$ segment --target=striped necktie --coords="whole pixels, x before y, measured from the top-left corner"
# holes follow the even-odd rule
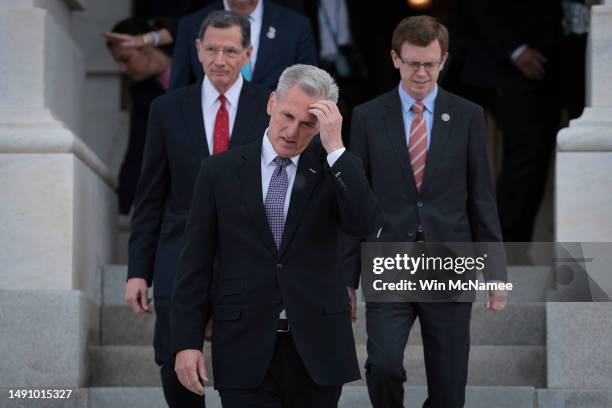
[[[427,125],[423,114],[424,106],[421,101],[416,101],[411,108],[415,114],[410,127],[409,146],[409,156],[415,180],[416,188],[420,192],[424,174],[427,148]]]

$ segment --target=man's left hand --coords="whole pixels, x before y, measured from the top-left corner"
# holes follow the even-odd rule
[[[503,310],[507,304],[508,294],[508,290],[487,290],[485,293],[485,309],[489,310],[498,311]]]
[[[342,139],[341,128],[342,130],[342,117],[337,106],[334,102],[327,100],[320,100],[310,105],[309,112],[317,117],[319,124],[319,128],[320,138],[323,145],[328,154],[340,148],[344,147]]]

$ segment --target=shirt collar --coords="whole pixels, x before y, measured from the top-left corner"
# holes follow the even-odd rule
[[[217,100],[220,94],[210,81],[206,75],[203,81],[202,89],[202,93],[203,105],[205,110],[213,106]],[[237,79],[231,87],[225,92],[226,101],[229,105],[233,107],[237,107],[240,94],[243,84],[243,80],[242,75],[238,75]]]
[[[255,22],[259,22],[262,20],[263,16],[263,0],[258,0],[258,3],[254,11],[250,14],[249,19],[251,23]]]
[[[266,166],[274,165],[273,161],[278,155],[274,149],[268,137],[268,129],[266,129],[262,142],[262,158]],[[299,160],[300,155],[297,155],[290,158],[291,162],[297,167]]]
[[[406,114],[410,112],[412,106],[416,101],[413,97],[408,94],[401,84],[398,87],[403,112]],[[427,111],[433,114],[434,110],[435,100],[437,96],[438,92],[438,85],[436,84],[433,89],[422,101]]]
[[[256,21],[261,21],[263,16],[263,0],[258,0],[258,3],[256,7],[253,12],[249,15],[249,20],[251,24]],[[231,10],[230,8],[227,0],[223,0],[223,2],[224,10],[228,11]]]

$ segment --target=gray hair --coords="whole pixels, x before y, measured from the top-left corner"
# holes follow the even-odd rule
[[[241,41],[243,47],[246,48],[250,46],[250,32],[251,32],[249,19],[233,11],[220,10],[209,13],[202,23],[198,33],[198,38],[202,40],[207,29],[211,26],[215,28],[227,28],[236,26],[240,27],[242,40]]]
[[[308,96],[318,97],[332,101],[335,103],[338,101],[339,89],[333,78],[324,70],[311,65],[297,64],[285,69],[280,76],[276,90],[276,93],[282,96],[291,86],[298,85]]]

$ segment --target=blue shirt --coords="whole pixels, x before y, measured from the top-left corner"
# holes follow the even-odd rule
[[[409,146],[410,136],[410,127],[416,113],[412,111],[411,107],[417,100],[408,94],[401,83],[398,87],[402,110],[402,114],[405,130],[407,147]],[[433,123],[435,100],[438,93],[438,87],[436,83],[433,90],[422,100],[422,102],[425,108],[423,113],[427,127],[426,131],[427,143],[427,150],[429,150],[431,139],[431,131]],[[422,225],[420,221],[416,229],[421,232],[423,231]]]
[[[411,110],[412,105],[417,101],[413,97],[408,94],[401,83],[398,87],[402,110],[402,116],[403,118],[406,136],[406,144],[409,145],[410,131],[410,127],[416,113]],[[438,86],[436,84],[433,90],[422,101],[425,107],[424,112],[423,112],[427,127],[426,133],[427,137],[427,149],[429,149],[431,140],[431,131],[433,123],[435,100],[438,93]]]

